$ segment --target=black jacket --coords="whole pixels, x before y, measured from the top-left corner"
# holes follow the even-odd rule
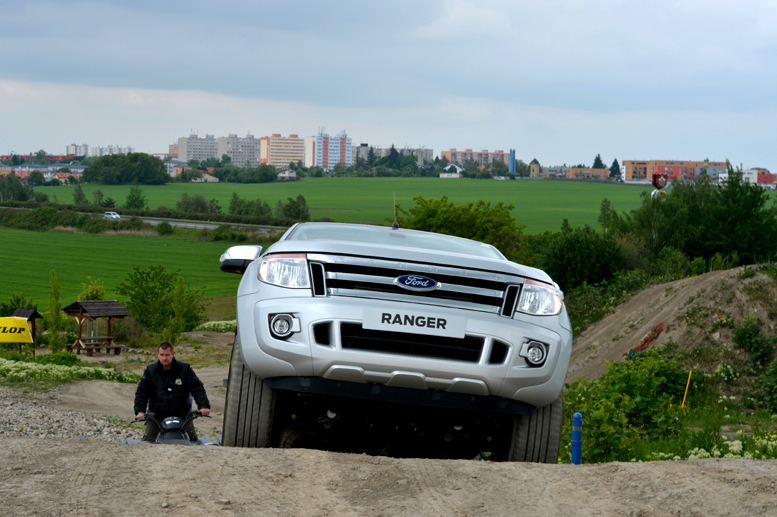
[[[170,416],[178,416],[184,418],[190,410],[188,403],[190,392],[199,409],[210,408],[209,402],[203,384],[188,364],[173,358],[170,369],[166,371],[159,361],[150,365],[146,368],[136,391],[134,405],[134,414],[148,411],[156,413],[161,419]]]

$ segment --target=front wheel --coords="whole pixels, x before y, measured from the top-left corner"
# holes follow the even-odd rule
[[[552,404],[535,410],[533,414],[529,415],[516,416],[508,460],[519,462],[558,463],[563,421],[563,392]]]
[[[257,377],[245,366],[241,356],[239,339],[236,335],[231,357],[222,433],[222,442],[224,446],[250,447],[262,448],[271,446],[275,397],[274,391],[268,386],[264,380]]]

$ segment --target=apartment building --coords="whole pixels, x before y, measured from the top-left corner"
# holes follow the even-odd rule
[[[190,134],[190,137],[182,137],[178,139],[177,150],[177,158],[187,163],[191,160],[195,160],[202,161],[212,157],[220,158],[222,154],[218,154],[218,150],[217,141],[214,135],[206,134],[205,138],[201,138],[196,134]]]
[[[576,167],[568,167],[566,170],[566,177],[569,179],[609,179],[610,170],[607,168],[600,168]]]
[[[476,152],[471,149],[465,149],[463,152],[453,148],[446,151],[441,151],[441,158],[446,158],[451,163],[457,163],[463,165],[466,161],[471,159],[475,161],[479,168],[490,168],[494,161],[501,161],[509,167],[509,158],[510,154],[498,149],[490,153],[487,149]]]
[[[688,181],[692,180],[701,173],[703,168],[710,177],[717,178],[720,173],[728,171],[726,162],[699,161],[671,160],[624,160],[621,165],[625,168],[625,180],[630,181],[643,180],[652,181],[653,174],[667,174],[670,181],[675,180],[683,180]]]
[[[305,139],[300,137],[296,134],[291,134],[287,137],[284,137],[279,134],[272,134],[272,136],[260,138],[260,163],[270,164],[279,169],[288,167],[291,162],[297,163],[301,161],[305,164],[307,164],[305,153]]]
[[[110,145],[106,147],[100,146],[92,148],[92,156],[97,157],[119,154],[130,154],[136,152],[135,148],[128,146],[116,146]]]
[[[348,137],[344,129],[341,133],[331,136],[321,131],[311,140],[305,142],[310,145],[310,153],[313,162],[311,166],[318,166],[323,168],[327,172],[334,168],[337,163],[341,163],[345,167],[351,166],[353,162],[352,138]]]
[[[169,149],[167,155],[171,157],[172,158],[177,159],[178,157],[179,150],[178,145],[176,142],[175,144],[171,144],[169,145]]]
[[[389,155],[392,147],[401,155],[415,155],[418,166],[422,166],[426,162],[434,162],[434,154],[432,149],[423,147],[401,147],[391,146],[387,147],[379,146],[371,146],[366,143],[362,143],[358,146],[353,146],[352,152],[354,161],[358,157],[367,160],[371,149],[376,160],[377,160]]]
[[[66,146],[66,155],[79,156],[92,156],[92,147],[86,144],[79,145],[74,143]]]
[[[227,137],[219,137],[217,140],[217,156],[220,157],[226,154],[231,158],[233,164],[240,167],[245,167],[247,163],[250,167],[257,167],[260,162],[260,140],[249,133],[244,137],[239,137],[235,134],[231,134]]]

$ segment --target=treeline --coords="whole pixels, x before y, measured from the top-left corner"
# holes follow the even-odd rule
[[[228,215],[254,217],[272,217],[273,210],[267,201],[263,201],[258,198],[253,200],[240,198],[234,191],[228,209]],[[198,194],[190,197],[188,193],[183,193],[180,200],[176,202],[176,210],[188,214],[222,214],[222,208],[215,198],[208,200],[203,196]],[[296,199],[288,198],[287,202],[278,201],[275,210],[277,218],[299,221],[310,221],[309,209],[304,196],[298,195]]]
[[[118,207],[111,209],[123,216],[133,216],[174,219],[181,219],[212,222],[289,227],[300,220],[286,215],[278,216],[269,215],[229,214],[208,212],[182,211],[160,207],[154,210],[130,209]],[[34,209],[43,207],[70,212],[77,215],[77,212],[85,212],[102,215],[105,211],[104,207],[97,205],[84,205],[80,206],[69,204],[47,203],[39,203],[32,199],[25,202],[12,201],[0,202],[0,206],[11,208],[23,208]],[[289,210],[281,210],[279,214],[295,213],[310,216],[306,211],[293,208]],[[288,203],[279,203],[284,206],[295,206]],[[194,199],[197,195],[189,198]]]
[[[159,185],[167,183],[170,179],[163,161],[157,157],[143,153],[132,153],[127,155],[121,154],[103,156],[96,159],[85,169],[81,179],[82,183],[121,184],[128,184],[133,183],[151,185]]]

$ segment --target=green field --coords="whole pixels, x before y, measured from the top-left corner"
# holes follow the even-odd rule
[[[119,298],[116,288],[125,280],[134,267],[146,267],[152,265],[162,265],[169,271],[180,269],[180,274],[192,288],[204,287],[202,292],[207,296],[236,293],[240,276],[221,272],[219,268],[219,256],[230,245],[226,243],[155,237],[137,237],[125,235],[74,234],[63,232],[34,232],[0,228],[0,271],[4,272],[0,286],[0,300],[5,301],[15,292],[23,292],[27,298],[31,297],[41,310],[47,310],[50,287],[50,271],[55,269],[60,285],[62,306],[75,302],[88,276],[103,281],[106,291],[106,300]]]
[[[445,195],[456,205],[479,200],[495,203],[501,201],[515,206],[513,214],[519,224],[526,225],[526,233],[532,234],[559,230],[565,217],[574,228],[586,224],[598,229],[597,221],[601,202],[606,196],[618,212],[633,210],[640,205],[640,192],[652,190],[653,187],[568,181],[530,180],[520,181],[497,181],[465,179],[414,178],[308,178],[303,181],[266,184],[192,183],[173,183],[161,186],[142,186],[151,209],[162,205],[172,209],[185,191],[190,195],[200,194],[209,199],[216,198],[226,211],[233,192],[237,192],[240,197],[251,199],[259,198],[274,207],[279,201],[302,194],[311,210],[311,218],[328,217],[339,222],[368,222],[383,225],[386,218],[392,217],[392,193],[396,192],[397,203],[406,208],[414,206],[413,198],[419,196],[429,199],[438,199]],[[126,198],[130,186],[83,185],[83,189],[90,201],[92,192],[98,189],[121,205]],[[62,203],[72,203],[74,186],[36,188]]]

